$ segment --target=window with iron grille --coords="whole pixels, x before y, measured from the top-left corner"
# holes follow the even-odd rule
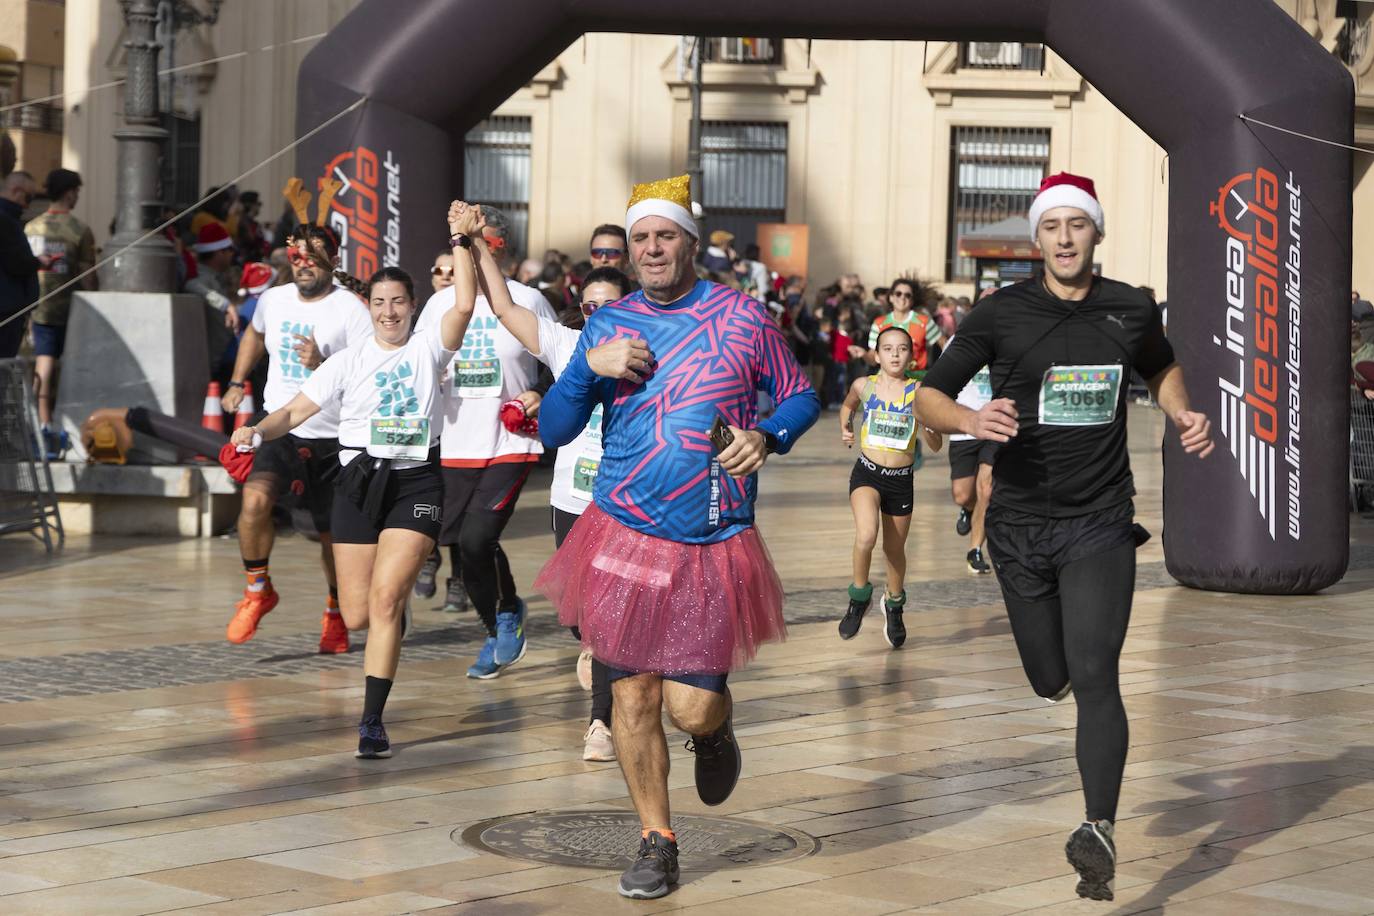
[[[511,222],[513,237],[510,241],[510,254],[515,257],[523,257],[527,251],[531,173],[531,121],[530,117],[494,116],[481,122],[469,131],[465,139],[464,196],[466,200],[489,205],[502,210]]]
[[[767,65],[780,65],[782,61],[782,41],[774,39],[757,37],[716,38],[705,38],[703,63],[737,63]]]
[[[1040,183],[1046,175],[1049,161],[1050,130],[1038,128],[999,127],[954,127],[951,132],[950,202],[946,277],[950,280],[973,279],[975,268],[973,259],[958,258],[958,240],[960,235],[1014,216],[1026,216]]]
[[[758,223],[785,222],[787,157],[787,127],[786,123],[718,121],[704,121],[702,127],[703,202],[708,232],[723,229],[735,234],[735,248],[743,255],[744,246],[754,242]]]
[[[1043,45],[1033,43],[980,42],[961,42],[959,66],[966,69],[1026,70],[1039,71],[1043,70],[1044,56]]]

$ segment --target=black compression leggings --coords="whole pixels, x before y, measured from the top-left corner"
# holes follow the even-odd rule
[[[613,707],[613,699],[607,666],[593,657],[592,664],[592,690],[590,720],[600,720],[609,726]],[[563,542],[580,516],[552,506],[553,522],[556,549],[561,547]],[[580,634],[573,628],[574,635],[580,639]]]
[[[1115,820],[1129,737],[1127,720],[1119,689],[1118,664],[1131,612],[1136,561],[1134,544],[1127,543],[1102,553],[1063,565],[1059,575],[1059,597],[1045,601],[1031,602],[1005,596],[1013,632],[1024,669],[1036,694],[1050,699],[1071,683],[1077,707],[1076,757],[1085,798],[1087,820]]]
[[[463,584],[490,637],[496,635],[496,615],[498,610],[511,611],[518,609],[518,597],[508,561],[498,542],[511,514],[469,510],[464,514],[457,544],[461,560]]]

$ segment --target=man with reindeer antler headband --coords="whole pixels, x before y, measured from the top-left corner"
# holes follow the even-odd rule
[[[324,223],[335,187],[323,181],[315,222],[310,222],[307,211],[311,196],[294,177],[283,190],[300,223],[287,242],[293,283],[264,291],[249,326],[244,332],[223,406],[226,412],[234,413],[243,397],[243,383],[265,351],[270,362],[262,406],[268,414],[289,402],[323,359],[371,335],[372,329],[366,308],[354,294],[333,285],[339,240]],[[320,653],[348,652],[348,632],[339,614],[330,525],[334,472],[338,466],[338,412],[324,409],[289,435],[270,442],[257,453],[252,471],[245,482],[237,527],[247,584],[225,633],[231,643],[244,643],[254,636],[261,618],[278,605],[279,597],[271,582],[268,565],[274,538],[273,507],[288,491],[304,500],[320,536],[322,560],[328,591],[319,644]]]

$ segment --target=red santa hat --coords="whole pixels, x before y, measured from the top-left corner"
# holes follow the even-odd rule
[[[1105,235],[1105,217],[1103,209],[1096,195],[1094,183],[1091,179],[1061,171],[1043,180],[1030,208],[1029,215],[1032,241],[1036,239],[1039,223],[1044,214],[1050,210],[1061,207],[1072,207],[1083,211],[1094,223],[1099,233]]]
[[[198,253],[204,254],[231,247],[232,242],[228,233],[224,226],[218,223],[210,222],[201,227],[197,235],[197,239],[192,247]]]
[[[244,265],[238,294],[241,296],[258,295],[270,288],[274,275],[272,268],[268,264],[261,262],[251,262]]]

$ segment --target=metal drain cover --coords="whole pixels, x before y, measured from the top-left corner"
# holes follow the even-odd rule
[[[452,833],[453,841],[505,856],[553,864],[621,871],[629,865],[637,853],[640,827],[637,816],[630,810],[540,812],[485,821]],[[772,865],[804,857],[816,851],[820,842],[806,834],[780,826],[759,824],[736,819],[675,814],[674,821],[683,867],[692,870],[711,870]]]

